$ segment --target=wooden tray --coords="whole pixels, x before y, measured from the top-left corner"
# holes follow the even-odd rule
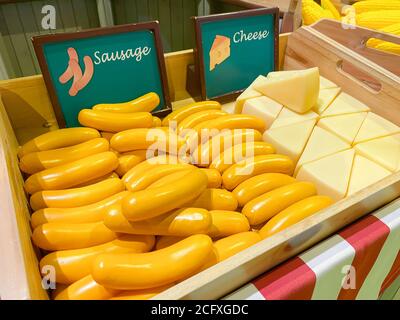
[[[29,214],[27,200],[24,194],[22,178],[17,165],[16,151],[18,146],[42,132],[57,128],[49,99],[41,76],[37,76],[0,82],[0,222],[0,255],[6,259],[0,259],[0,299],[47,299],[47,293],[42,288],[38,267],[36,251],[30,242]],[[349,223],[391,201],[400,195],[400,172],[346,199],[282,232],[179,284],[159,295],[154,299],[214,299],[223,296],[286,259],[308,248]],[[400,124],[399,113],[400,97],[395,88],[400,86],[400,79],[379,66],[368,61],[310,28],[302,28],[290,35],[286,34],[280,35],[280,66],[293,69],[314,65],[319,65],[322,74],[370,106],[375,111]],[[165,55],[170,94],[176,108],[193,100],[185,90],[186,82],[186,67],[193,62],[193,50],[187,50]],[[371,89],[351,76],[342,73],[335,65],[341,59],[347,59],[372,76],[383,85],[380,93],[371,93]],[[21,110],[30,111],[22,114]]]

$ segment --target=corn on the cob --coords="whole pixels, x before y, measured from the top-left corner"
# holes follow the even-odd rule
[[[383,10],[379,11],[373,11],[361,13],[356,15],[357,25],[368,28],[375,29],[380,29],[396,23],[399,23],[400,19],[400,10]]]
[[[326,18],[334,18],[332,13],[328,10],[324,10],[323,8],[313,1],[305,1],[303,0],[302,7],[302,12],[303,24],[305,25],[309,25],[316,22],[321,19]]]
[[[391,34],[400,36],[400,21],[399,23],[393,24],[381,29],[379,29],[379,31]],[[374,47],[380,44],[385,42],[385,41],[374,38],[367,41],[367,46],[370,47]]]
[[[400,1],[398,0],[368,0],[364,1],[360,1],[354,4],[353,3],[354,10],[355,9],[357,14],[359,14],[365,12],[373,11],[386,10],[400,10]]]
[[[331,12],[334,18],[334,19],[339,20],[341,19],[341,16],[338,10],[337,9],[330,0],[321,0],[321,4],[322,8]]]

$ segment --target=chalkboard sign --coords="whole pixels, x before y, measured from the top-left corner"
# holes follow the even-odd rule
[[[156,92],[160,97],[160,104],[152,113],[161,117],[170,112],[170,104],[162,45],[160,39],[158,22],[147,22],[85,31],[81,32],[39,36],[32,39],[43,75],[55,112],[60,127],[70,127],[79,126],[77,118],[79,111],[85,108],[89,108],[99,103],[116,103],[129,101],[149,92]]]
[[[278,62],[279,8],[262,8],[231,13],[227,13],[201,17],[194,17],[196,37],[196,61],[200,75],[202,99],[221,98],[239,93],[249,86],[254,79],[261,74],[266,74],[277,69]]]

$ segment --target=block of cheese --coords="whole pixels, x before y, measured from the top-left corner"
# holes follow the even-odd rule
[[[322,76],[320,76],[320,90],[325,89],[331,88],[335,88],[338,87],[336,84]]]
[[[299,70],[286,77],[272,77],[265,79],[258,84],[254,86],[254,89],[282,104],[292,110],[299,113],[304,113],[310,110],[317,102],[319,91],[319,68],[310,68],[312,69]]]
[[[396,134],[398,135],[389,136],[381,138],[370,140],[366,142],[360,143],[355,146],[355,149],[357,153],[373,161],[387,169],[393,172],[397,171],[400,164],[400,134]]]
[[[349,196],[369,186],[390,175],[392,173],[381,166],[370,160],[360,155],[355,154],[355,157],[350,181],[347,195]]]
[[[355,144],[374,139],[398,133],[400,133],[400,127],[387,120],[380,116],[374,113],[370,112],[367,116],[360,129],[354,141],[354,145]]]
[[[269,128],[278,116],[281,111],[283,106],[275,101],[265,96],[261,96],[256,98],[248,99],[244,104],[242,111],[243,114],[253,115],[265,121],[266,128]]]
[[[270,72],[267,74],[267,78],[282,79],[290,77],[294,75],[299,71],[297,70],[287,70],[283,71],[276,71]]]
[[[276,153],[281,154],[287,155],[296,163],[301,155],[315,125],[317,119],[312,119],[302,122],[296,123],[292,125],[275,128],[270,129],[264,132],[263,140],[272,144],[276,148]]]
[[[283,108],[274,122],[272,123],[271,128],[275,128],[285,126],[312,119],[318,119],[319,115],[312,111],[309,111],[303,114],[299,114],[290,110],[289,108],[283,107]]]
[[[210,62],[209,70],[212,71],[216,66],[216,65],[220,64],[227,59],[230,55],[230,38],[225,36],[217,35],[216,35],[211,48],[209,52]]]
[[[341,115],[323,118],[318,122],[318,126],[327,130],[335,134],[342,139],[348,143],[352,144],[359,130],[367,115],[367,112],[361,112],[363,113],[358,113]]]
[[[254,85],[256,85],[265,79],[267,78],[261,75],[260,75],[253,81],[247,89],[240,94],[236,100],[235,109],[235,113],[241,113],[242,111],[243,106],[246,100],[253,98],[262,96],[262,94],[254,89]]]
[[[323,195],[330,196],[333,200],[337,201],[345,197],[348,188],[353,162],[355,152],[353,149],[349,149],[306,164],[301,167],[296,177],[300,181],[309,181],[314,183],[317,189],[319,195]]]
[[[320,90],[318,98],[317,103],[314,107],[313,110],[319,114],[322,114],[329,106],[334,100],[340,92],[342,90],[338,87],[333,87],[335,88],[330,88],[322,89]]]
[[[330,105],[322,114],[321,117],[333,116],[342,114],[346,114],[369,111],[368,107],[360,101],[343,92],[342,91]]]
[[[320,127],[316,126],[313,131],[303,153],[300,158],[297,164],[296,171],[297,173],[301,166],[312,161],[318,160],[322,158],[338,152],[350,149],[350,145],[335,135],[324,129]]]

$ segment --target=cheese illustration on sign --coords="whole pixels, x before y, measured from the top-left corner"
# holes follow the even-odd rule
[[[230,57],[230,42],[231,44],[230,38],[220,35],[216,35],[213,43],[209,53],[210,59],[210,64],[209,68],[211,72],[212,71],[214,70],[216,66],[220,64]]]

